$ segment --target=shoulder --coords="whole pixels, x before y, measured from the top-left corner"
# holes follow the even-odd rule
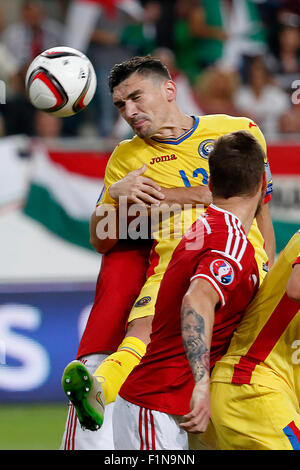
[[[115,147],[114,152],[120,153],[134,150],[139,149],[141,149],[147,145],[144,140],[138,137],[139,136],[135,136],[129,139],[126,139],[122,141]]]
[[[210,227],[210,230],[207,236],[207,242],[213,252],[219,253],[220,255],[224,256],[233,261],[240,270],[242,270],[244,263],[247,263],[254,253],[251,243],[249,242],[240,222],[236,217],[229,213],[220,211],[219,213],[213,214],[209,217],[206,220]]]
[[[117,166],[121,169],[122,168],[126,173],[137,168],[142,158],[143,152],[146,146],[146,144],[143,140],[136,136],[131,139],[127,139],[120,142],[114,149],[108,161],[107,168],[113,166]]]
[[[253,126],[253,121],[246,117],[242,116],[238,116],[238,117],[225,114],[213,114],[211,115],[199,116],[200,122],[206,126],[215,128],[218,132],[220,134],[233,132],[239,130],[243,130],[251,128],[251,122]]]
[[[258,141],[266,154],[266,142],[263,134],[258,125],[251,119],[247,117],[242,116],[238,117],[224,114],[219,114],[215,115],[206,116],[206,121],[209,125],[209,127],[213,127],[217,131],[219,135],[223,135],[241,130],[249,131]]]

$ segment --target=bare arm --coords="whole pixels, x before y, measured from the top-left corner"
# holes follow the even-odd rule
[[[111,185],[108,190],[109,195],[115,204],[102,204],[93,212],[90,222],[90,242],[96,251],[103,254],[110,250],[117,242],[121,231],[125,231],[129,222],[135,217],[133,216],[128,216],[128,210],[133,203],[141,207],[148,208],[152,204],[158,205],[164,196],[160,191],[160,187],[152,179],[142,176],[146,169],[146,165],[142,165],[144,167],[130,172],[123,178]],[[149,216],[147,211],[145,217]]]
[[[185,204],[203,204],[208,205],[211,201],[211,194],[207,186],[201,186],[186,188],[162,188],[151,179],[143,176],[147,168],[145,164],[142,168],[129,172],[126,176],[110,186],[108,191],[111,198],[118,204],[121,200],[126,198],[127,207],[133,204],[150,209],[155,206],[159,209],[159,204],[164,203],[165,207],[176,203],[182,207]],[[90,222],[90,242],[96,251],[103,254],[110,250],[116,243],[118,239],[119,227],[119,214],[117,208],[113,205],[107,205],[101,209],[101,206],[93,212]],[[105,227],[104,222],[108,222],[111,228],[113,223],[117,230],[108,233],[103,239],[102,232]],[[129,216],[127,220],[123,219],[125,225],[132,219]]]
[[[106,213],[103,206],[101,207],[102,211],[96,208],[93,213],[90,220],[90,242],[94,249],[100,254],[104,254],[110,250],[117,243],[118,239],[119,226],[118,225],[118,210],[113,206],[106,205]]]
[[[260,230],[265,242],[265,250],[268,256],[269,262],[269,268],[274,264],[276,246],[274,230],[269,208],[269,204],[263,204],[261,209],[259,213],[256,218],[259,230]]]
[[[293,268],[292,272],[287,284],[286,290],[288,297],[295,301],[300,303],[300,264],[296,264]]]
[[[202,204],[208,206],[212,201],[211,193],[208,186],[201,185],[193,187],[185,188],[162,188],[161,191],[164,196],[162,203],[170,205],[175,204],[179,204],[182,206],[186,204]]]
[[[180,426],[189,432],[205,432],[210,418],[210,395],[209,391],[210,377],[210,349],[215,312],[215,308],[219,301],[219,296],[210,284],[205,279],[195,279],[191,284],[189,289],[183,299],[181,311],[182,335],[184,345],[186,353],[194,378],[195,383],[190,404],[191,412],[184,416],[184,421]]]
[[[102,204],[96,208],[92,215],[90,222],[90,243],[96,251],[102,254],[106,253],[115,246],[119,239],[131,239],[135,240],[138,238],[148,239],[150,237],[149,226],[150,228],[148,211],[146,205],[139,205],[131,206],[121,201],[120,206],[116,208],[113,204]]]
[[[109,191],[111,198],[118,202],[121,197],[127,197],[129,204],[144,204],[148,205],[153,204],[158,204],[164,199],[164,195],[162,194],[160,186],[151,179],[143,176],[143,174],[146,170],[148,166],[144,165],[141,168],[130,172],[123,178],[110,186]]]

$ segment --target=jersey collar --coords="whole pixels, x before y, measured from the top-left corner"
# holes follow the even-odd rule
[[[167,144],[177,145],[179,144],[191,136],[197,128],[199,123],[199,117],[197,116],[190,116],[194,118],[194,124],[190,129],[180,136],[176,138],[165,139],[159,139],[154,137],[150,138],[155,141],[160,143]]]
[[[231,212],[221,208],[217,206],[212,203],[209,206],[209,208],[211,208],[216,211],[221,212],[225,214],[227,214],[231,216],[238,221],[241,225],[242,227],[242,223],[241,221],[236,215]]]

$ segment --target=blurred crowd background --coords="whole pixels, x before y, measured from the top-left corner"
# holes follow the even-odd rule
[[[178,102],[187,113],[193,114],[222,113],[247,116],[255,120],[269,140],[276,139],[280,135],[288,135],[289,140],[300,135],[300,107],[297,89],[300,85],[300,0],[294,0],[112,0],[13,0],[0,0],[0,79],[6,83],[6,104],[0,106],[0,129],[3,136],[19,134],[47,137],[80,137],[123,138],[130,135],[130,130],[117,116],[112,104],[107,82],[109,71],[114,64],[132,56],[150,54],[161,59],[168,67],[178,87]],[[24,78],[27,67],[34,57],[44,50],[59,45],[67,45],[79,49],[89,57],[94,66],[98,81],[96,96],[85,112],[73,117],[61,120],[37,111],[29,103],[25,93]]]

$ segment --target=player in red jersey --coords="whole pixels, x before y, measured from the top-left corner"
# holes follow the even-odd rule
[[[209,387],[210,370],[218,359],[225,353],[233,333],[241,318],[242,312],[252,299],[258,287],[258,271],[253,248],[246,236],[263,198],[266,187],[262,151],[253,137],[244,132],[235,132],[217,140],[209,160],[213,202],[206,211],[193,225],[176,248],[162,281],[157,300],[150,343],[144,357],[131,373],[119,392],[113,414],[113,426],[115,446],[117,450],[126,449],[188,449],[187,431],[202,432],[206,430],[210,418]]]

